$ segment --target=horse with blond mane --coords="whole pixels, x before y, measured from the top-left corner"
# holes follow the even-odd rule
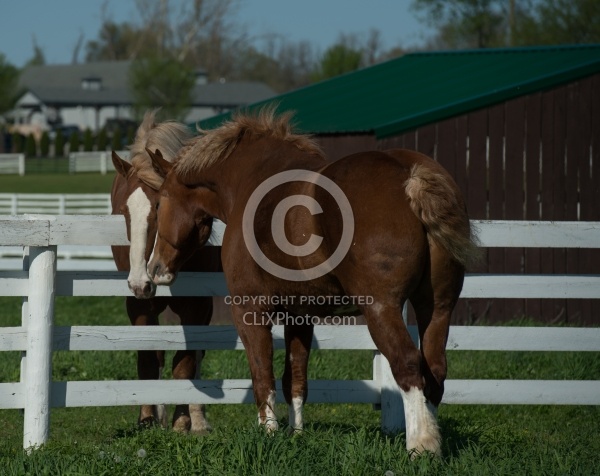
[[[147,275],[146,269],[156,234],[156,205],[158,201],[158,190],[165,179],[154,170],[146,147],[159,148],[164,152],[165,159],[170,161],[177,157],[178,152],[192,137],[192,131],[183,124],[171,121],[155,123],[155,110],[147,113],[137,131],[134,143],[130,146],[131,164],[123,160],[113,151],[113,162],[117,172],[111,192],[112,213],[124,215],[130,246],[112,246],[113,256],[119,271],[129,271],[128,285],[135,297],[126,297],[127,313],[132,325],[157,325],[159,316],[167,307],[179,318],[182,325],[208,325],[212,316],[212,297],[154,297],[156,288]],[[199,434],[210,430],[203,405],[177,405],[173,416],[172,425],[176,431],[191,431]],[[172,369],[174,379],[192,379],[198,377],[204,352],[186,350],[175,353]],[[138,377],[143,380],[161,378],[164,366],[164,351],[139,351],[137,355],[137,367]],[[193,254],[184,269],[195,271],[215,271],[219,269],[218,250],[208,247]],[[158,422],[163,426],[167,426],[167,417],[164,405],[141,405],[138,424],[146,425]]]
[[[147,271],[157,285],[171,285],[186,258],[206,244],[215,217],[227,224],[222,246],[223,266],[230,295],[260,299],[234,299],[231,314],[247,353],[259,421],[270,430],[277,429],[271,319],[261,319],[277,311],[293,316],[321,316],[335,313],[335,305],[317,305],[320,297],[369,297],[357,301],[375,345],[388,360],[405,405],[407,450],[416,453],[441,454],[441,438],[436,419],[436,409],[442,399],[447,369],[445,350],[451,314],[461,291],[466,267],[478,253],[461,193],[449,174],[433,160],[415,151],[399,150],[362,152],[328,163],[316,143],[306,135],[293,133],[289,114],[277,115],[271,107],[256,115],[242,114],[190,141],[174,164],[164,161],[159,151],[150,155],[167,176],[159,192],[158,235]],[[303,427],[302,409],[307,397],[307,368],[313,332],[310,320],[292,321],[285,324],[286,359],[281,386],[290,411],[289,425],[296,430]],[[421,344],[420,350],[413,342],[402,319],[402,307],[409,299],[415,310]]]

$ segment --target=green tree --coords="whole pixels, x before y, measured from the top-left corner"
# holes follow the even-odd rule
[[[50,144],[49,135],[47,131],[43,131],[40,141],[40,153],[41,157],[48,157],[49,155]]]
[[[12,137],[12,152],[16,154],[20,154],[23,150],[23,136],[17,132],[13,132]]]
[[[37,143],[34,135],[33,134],[29,134],[26,138],[25,143],[25,153],[26,157],[36,157],[37,155]]]
[[[80,147],[80,136],[78,131],[75,131],[70,134],[69,141],[69,151],[72,152],[78,152]]]
[[[97,150],[100,151],[105,151],[107,147],[108,141],[107,133],[106,128],[103,127],[100,131],[97,137]]]
[[[87,51],[86,58],[87,61],[107,61],[128,60],[138,56],[142,47],[147,48],[147,51],[154,51],[156,44],[149,35],[145,35],[143,31],[139,29],[127,22],[118,24],[110,20],[105,20],[101,27],[98,39],[88,42],[86,47]],[[147,41],[140,41],[140,36],[148,36]]]
[[[315,81],[323,80],[356,70],[360,67],[362,58],[362,52],[344,44],[338,43],[327,49],[324,54],[317,72],[313,76]]]
[[[55,141],[54,143],[55,147],[55,157],[63,157],[64,155],[65,139],[62,130],[58,129],[56,132]]]
[[[182,121],[191,105],[191,95],[195,80],[193,71],[176,60],[159,58],[136,60],[132,65],[129,74],[129,84],[134,100],[134,109],[137,117],[141,117],[144,111],[151,108],[161,107],[164,115]]]
[[[19,76],[20,74],[18,69],[6,61],[5,56],[0,53],[0,115],[12,109],[17,99],[21,95],[22,91],[19,87]]]
[[[111,149],[116,151],[121,150],[123,146],[122,143],[122,135],[121,128],[117,127],[114,131],[112,136],[111,143]]]
[[[93,151],[94,140],[93,135],[93,134],[90,128],[86,128],[84,132],[83,141],[83,150],[87,152],[92,151]]]
[[[438,34],[434,41],[434,46],[442,48],[480,48],[504,45],[507,41],[508,14],[505,8],[509,3],[504,0],[413,0],[413,7],[416,11],[421,13],[428,24],[438,29]]]
[[[533,6],[533,14],[528,17],[528,21],[520,21],[515,23],[515,44],[525,45],[542,44],[569,44],[600,43],[600,2],[596,0],[536,0]]]
[[[412,7],[421,14],[426,22],[437,29],[436,35],[429,43],[430,48],[444,49],[475,48],[505,46],[523,46],[549,44],[600,43],[600,1],[594,0],[413,0]]]

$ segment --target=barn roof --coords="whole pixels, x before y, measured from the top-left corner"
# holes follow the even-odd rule
[[[600,45],[563,46],[466,50],[459,51],[414,53],[290,92],[250,105],[251,109],[273,101],[280,102],[279,110],[295,110],[297,127],[302,131],[316,134],[373,133],[379,138],[398,134],[404,131],[530,93],[550,88],[600,72]],[[204,120],[199,124],[204,128],[215,127],[230,115],[225,114]]]

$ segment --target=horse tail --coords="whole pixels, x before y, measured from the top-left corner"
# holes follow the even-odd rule
[[[464,202],[458,188],[449,175],[444,171],[421,164],[412,165],[409,177],[405,184],[405,190],[408,197],[411,209],[424,226],[431,238],[439,245],[448,251],[456,261],[465,267],[475,263],[480,257],[480,251],[477,238],[471,227]]]

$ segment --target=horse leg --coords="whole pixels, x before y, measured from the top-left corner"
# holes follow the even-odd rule
[[[301,431],[303,428],[303,406],[306,400],[308,391],[307,380],[307,370],[314,328],[314,325],[286,325],[284,331],[285,337],[286,353],[284,373],[282,379],[282,384],[284,396],[288,405],[289,413],[289,424],[292,431]]]
[[[424,394],[424,381],[421,369],[421,354],[413,342],[402,319],[401,312],[405,299],[402,299],[400,305],[380,300],[374,295],[374,303],[363,308],[369,331],[377,348],[387,359],[403,399],[406,422],[407,451],[419,453],[427,451],[440,456],[441,438],[434,413],[431,408],[427,406]]]
[[[425,379],[425,395],[428,401],[437,408],[441,402],[444,391],[444,383],[447,373],[446,346],[451,316],[461,291],[464,277],[464,270],[461,265],[452,260],[447,252],[431,241],[430,248],[430,271],[424,275],[423,279],[411,301],[415,310],[421,343],[422,363],[422,369]]]
[[[273,367],[273,340],[271,330],[272,325],[266,325],[254,320],[260,321],[261,310],[249,309],[240,305],[232,305],[232,313],[235,326],[245,348],[252,378],[254,398],[258,409],[258,423],[265,426],[267,432],[277,431],[279,427],[275,412],[276,391]]]
[[[126,308],[128,316],[132,325],[137,326],[158,325],[158,317],[164,306],[160,299],[139,300],[133,297],[126,297]],[[164,366],[164,351],[137,351],[137,371],[139,380],[147,380],[158,379],[161,377]],[[164,405],[141,405],[138,420],[138,424],[143,425],[149,425],[158,422],[161,426],[166,427],[166,411]]]
[[[181,325],[209,325],[212,315],[212,298],[208,297],[194,298],[173,298],[169,303],[170,309],[179,316]],[[173,430],[181,432],[191,432],[197,434],[205,434],[213,430],[206,418],[205,404],[184,404],[176,406],[173,418]],[[200,378],[201,372],[201,363],[204,356],[204,350],[178,350],[173,359],[173,379],[189,379]]]

